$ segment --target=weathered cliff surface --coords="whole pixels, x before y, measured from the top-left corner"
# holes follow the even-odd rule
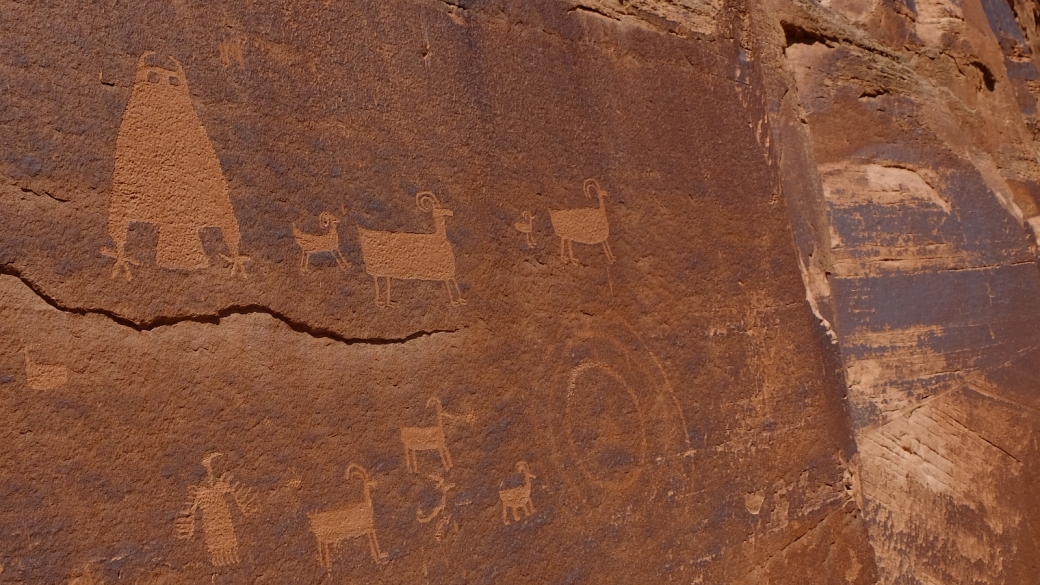
[[[1034,493],[1039,278],[1033,227],[1040,228],[1040,172],[1035,151],[1038,34],[1032,4],[916,2],[500,1],[66,3],[0,1],[0,423],[0,583],[370,582],[375,583],[1030,583],[1039,560]]]
[[[1040,223],[1037,199],[1040,176],[1035,139],[1039,72],[1034,64],[1035,8],[1031,3],[929,2],[793,4],[778,10],[787,47],[773,61],[790,75],[778,97],[778,141],[784,142],[785,193],[800,192],[794,215],[803,269],[812,300],[833,331],[845,371],[850,416],[858,447],[860,500],[883,583],[1024,583],[1036,580],[1038,556],[1033,461],[1035,455],[1037,339],[1040,332],[1035,236]]]

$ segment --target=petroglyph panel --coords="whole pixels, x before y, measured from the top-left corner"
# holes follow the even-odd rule
[[[133,6],[4,2],[0,22],[0,128],[0,444],[4,445],[0,476],[0,557],[5,583],[165,583],[668,583],[807,582],[789,566],[819,565],[850,583],[874,583],[877,575],[854,484],[858,474],[838,354],[807,304],[769,129],[770,104],[748,10],[715,2],[570,3],[554,0],[491,3],[396,0],[385,2],[138,3]],[[954,215],[958,202],[926,173],[866,163],[843,179],[859,190],[846,204],[886,206],[910,192],[919,208]],[[856,407],[870,408],[870,389],[887,382],[884,372],[864,382]],[[860,346],[884,342],[864,328]]]

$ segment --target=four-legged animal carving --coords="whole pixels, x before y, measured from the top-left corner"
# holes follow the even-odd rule
[[[350,265],[339,249],[339,239],[337,227],[340,220],[330,212],[322,212],[319,217],[320,226],[328,231],[323,234],[311,234],[300,231],[294,222],[292,225],[294,237],[302,252],[300,268],[301,272],[309,272],[310,257],[314,254],[325,252],[331,253],[341,269],[345,269]]]
[[[443,207],[433,192],[419,192],[416,196],[416,204],[420,210],[431,212],[435,228],[433,234],[378,231],[358,227],[359,239],[366,273],[373,277],[375,285],[375,298],[377,306],[393,306],[390,296],[390,279],[443,281],[447,289],[450,305],[455,306],[466,303],[455,277],[456,270],[454,253],[446,235],[445,218],[453,216],[453,212]],[[379,278],[384,278],[386,285],[385,301],[380,297]]]
[[[374,523],[374,512],[370,489],[376,485],[361,466],[351,462],[345,473],[345,479],[349,480],[355,472],[362,481],[364,501],[343,508],[312,513],[308,514],[312,530],[317,538],[319,550],[319,563],[330,573],[332,566],[331,548],[343,540],[365,536],[368,540],[373,560],[377,563],[388,556],[380,551]]]
[[[550,218],[555,232],[561,239],[560,255],[564,263],[571,262],[578,264],[578,260],[573,255],[573,242],[588,244],[601,244],[604,250],[609,263],[613,263],[616,259],[608,243],[609,231],[609,223],[607,219],[604,200],[606,193],[599,185],[596,180],[590,178],[585,181],[583,187],[586,197],[591,198],[590,188],[595,188],[597,192],[599,201],[599,207],[561,210],[550,210]]]
[[[531,473],[527,463],[523,461],[519,461],[516,467],[524,475],[525,485],[498,491],[503,505],[502,512],[502,519],[504,524],[509,525],[508,512],[512,512],[514,521],[518,522],[521,518],[521,511],[525,512],[529,517],[535,512],[531,496],[531,480],[537,477]]]
[[[450,470],[452,463],[451,457],[447,447],[444,432],[442,406],[439,399],[432,397],[427,401],[427,406],[435,406],[437,416],[437,426],[429,427],[401,427],[401,439],[404,444],[406,463],[409,470],[418,473],[417,462],[415,452],[426,450],[436,450],[440,455],[445,470]]]

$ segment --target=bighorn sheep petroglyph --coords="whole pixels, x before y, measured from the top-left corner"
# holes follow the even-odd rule
[[[370,480],[366,470],[356,463],[351,463],[345,473],[345,479],[350,480],[354,472],[362,481],[364,501],[342,508],[308,514],[312,531],[317,538],[319,550],[319,563],[330,573],[332,568],[331,548],[344,540],[363,536],[367,536],[373,560],[378,563],[388,555],[379,550],[374,521],[374,510],[370,490],[376,483]]]
[[[390,296],[390,279],[443,281],[447,289],[451,306],[466,304],[455,277],[456,270],[454,253],[447,238],[444,217],[454,216],[451,210],[444,208],[432,192],[417,192],[416,203],[419,210],[431,212],[435,228],[433,234],[378,231],[358,227],[360,244],[366,272],[374,278],[376,306],[393,306]],[[385,302],[380,297],[379,278],[385,278],[386,286]]]
[[[531,480],[537,477],[530,472],[528,464],[524,461],[519,461],[516,466],[518,471],[524,475],[525,485],[498,491],[503,505],[502,518],[504,525],[509,525],[508,512],[512,513],[514,521],[519,522],[522,510],[529,517],[535,512],[531,496]]]
[[[309,272],[310,257],[314,254],[325,252],[331,253],[341,269],[346,269],[349,265],[339,249],[339,237],[337,229],[340,219],[329,212],[322,212],[319,217],[320,226],[326,229],[325,234],[311,234],[300,231],[294,222],[292,227],[295,240],[302,250],[300,269],[303,273]]]
[[[610,264],[616,260],[608,242],[609,232],[609,223],[606,215],[605,200],[606,193],[599,185],[595,179],[590,178],[585,181],[583,187],[585,196],[591,198],[590,188],[596,188],[599,202],[599,208],[584,208],[561,210],[549,210],[550,218],[555,232],[561,239],[560,255],[564,263],[571,262],[578,264],[578,260],[573,255],[573,242],[592,245],[601,243]]]
[[[432,396],[427,402],[427,407],[432,406],[436,407],[437,425],[430,427],[401,427],[401,439],[405,449],[406,464],[409,470],[418,473],[417,462],[415,452],[426,450],[437,450],[445,470],[450,470],[452,463],[451,457],[446,444],[443,421],[444,417],[440,400]]]

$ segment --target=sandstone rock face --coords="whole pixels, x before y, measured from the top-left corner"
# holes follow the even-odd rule
[[[0,1],[0,397],[0,583],[922,583],[1029,583],[1039,560],[1034,499],[1040,283],[1034,230],[1040,230],[1035,7],[1029,2],[901,0],[768,3],[703,0],[559,0],[69,3]]]

